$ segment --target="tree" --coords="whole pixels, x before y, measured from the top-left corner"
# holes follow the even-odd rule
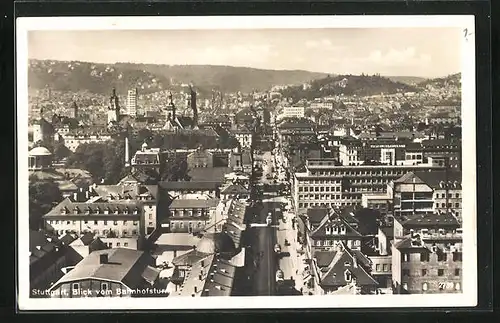
[[[153,134],[150,129],[145,128],[138,130],[137,138],[136,140],[141,143],[147,141],[151,140],[152,136],[153,138]]]
[[[79,145],[74,154],[69,157],[66,163],[68,167],[72,167],[83,168],[91,173],[95,182],[99,182],[103,179],[105,183],[113,184],[117,183],[125,174],[124,145],[114,141],[110,141],[105,143],[92,143]]]
[[[63,197],[57,183],[51,180],[45,181],[37,181],[36,176],[31,176],[29,184],[29,225],[31,230],[39,230],[42,223],[42,216],[51,210],[57,204],[62,201]]]
[[[70,156],[72,152],[61,142],[56,142],[54,145],[54,147],[53,154],[56,159],[63,159]]]
[[[167,160],[161,172],[161,179],[165,181],[178,181],[180,180],[187,181],[191,180],[188,174],[188,166],[187,161],[183,158],[179,156],[173,156]]]

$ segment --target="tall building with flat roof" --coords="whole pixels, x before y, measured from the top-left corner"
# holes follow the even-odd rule
[[[294,174],[294,182],[292,194],[297,210],[300,212],[314,206],[323,206],[327,207],[336,206],[344,206],[361,205],[362,201],[362,195],[368,193],[383,193],[387,191],[387,186],[390,182],[399,178],[408,172],[417,171],[428,171],[440,169],[444,169],[443,166],[432,164],[404,165],[361,165],[339,166],[337,161],[333,159],[310,159],[306,161],[306,168],[305,172],[298,172]]]
[[[128,91],[126,105],[127,115],[131,116],[132,117],[136,117],[137,111],[137,100],[138,92],[137,88],[129,90]]]

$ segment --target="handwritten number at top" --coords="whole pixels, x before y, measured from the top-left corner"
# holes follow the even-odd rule
[[[464,37],[466,41],[468,41],[468,37],[474,34],[472,33],[470,33],[466,27],[464,30],[463,28]]]

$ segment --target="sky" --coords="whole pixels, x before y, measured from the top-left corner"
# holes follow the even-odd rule
[[[189,65],[196,64],[240,66],[266,69],[287,70],[303,70],[336,74],[378,74],[390,76],[440,77],[460,72],[462,63],[461,50],[463,36],[460,28],[350,28],[310,29],[198,30],[125,30],[71,31],[30,31],[28,35],[28,58],[105,63],[125,62],[176,65]]]

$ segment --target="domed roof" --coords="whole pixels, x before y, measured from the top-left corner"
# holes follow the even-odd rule
[[[46,148],[44,147],[34,147],[29,153],[30,156],[48,156],[53,154]]]
[[[233,240],[225,233],[206,233],[202,238],[198,244],[196,248],[197,251],[209,254],[220,253],[235,253],[236,249]]]

